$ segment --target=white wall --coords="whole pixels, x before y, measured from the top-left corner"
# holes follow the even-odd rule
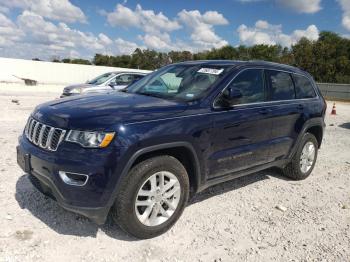
[[[86,65],[82,65],[58,63],[39,61],[26,60],[20,59],[0,58],[0,82],[19,83],[23,83],[23,81],[13,76],[14,75],[23,78],[27,78],[35,80],[40,84],[49,84],[64,85],[78,83],[83,83],[97,76],[106,72],[117,71],[125,71],[131,69],[112,67]],[[150,71],[133,69],[132,71],[148,72]]]

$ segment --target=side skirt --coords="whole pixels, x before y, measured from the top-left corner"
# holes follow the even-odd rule
[[[289,161],[289,159],[282,159],[284,160],[280,160],[265,164],[261,165],[251,168],[232,173],[226,174],[225,175],[209,179],[202,185],[199,187],[197,193],[202,191],[212,186],[238,178],[244,176],[257,172],[273,167],[279,167],[281,168],[285,166]]]

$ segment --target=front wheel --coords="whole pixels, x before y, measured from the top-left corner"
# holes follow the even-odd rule
[[[111,212],[114,219],[125,231],[138,238],[151,238],[159,235],[167,231],[178,219],[181,215],[187,202],[189,193],[189,179],[185,168],[176,158],[169,156],[158,156],[146,160],[135,165],[123,180],[114,205]]]
[[[285,176],[295,180],[302,180],[308,177],[311,173],[315,165],[317,157],[318,149],[318,142],[314,135],[310,133],[306,133],[303,137],[299,146],[294,156],[289,164],[284,168],[284,172]]]

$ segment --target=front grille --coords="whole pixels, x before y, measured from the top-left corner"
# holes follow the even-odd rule
[[[28,139],[31,142],[35,145],[41,148],[46,149],[50,151],[56,151],[59,145],[62,141],[66,132],[65,130],[57,128],[52,127],[39,122],[33,118],[29,118],[24,131],[25,135]]]

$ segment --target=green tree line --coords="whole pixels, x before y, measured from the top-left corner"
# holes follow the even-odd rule
[[[72,60],[66,59],[57,62],[88,64],[93,64],[99,66],[105,66],[133,68],[153,70],[170,63],[192,60],[216,60],[220,59],[237,60],[263,60],[281,63],[296,66],[312,74],[316,81],[320,82],[341,83],[350,83],[350,39],[342,37],[335,33],[325,31],[320,33],[320,37],[317,41],[313,41],[303,38],[297,43],[289,48],[283,47],[279,45],[262,45],[246,46],[242,45],[237,47],[229,46],[196,53],[192,53],[188,51],[181,51],[159,52],[152,50],[145,50],[137,49],[130,55],[123,55],[115,56],[96,54],[91,62],[89,60],[77,59]]]

